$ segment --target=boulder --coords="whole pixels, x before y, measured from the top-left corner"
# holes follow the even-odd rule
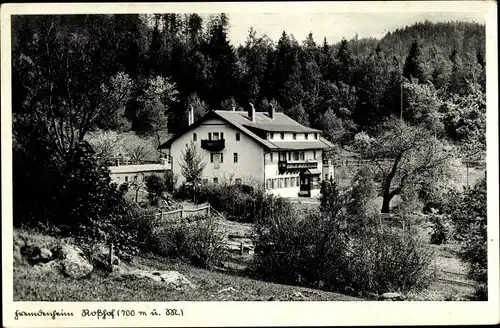
[[[83,253],[81,249],[75,246],[68,244],[61,244],[56,247],[53,251],[55,258],[61,261],[62,266],[64,274],[70,277],[78,279],[87,276],[93,270],[93,266],[86,260]]]
[[[156,281],[165,283],[167,285],[176,289],[184,289],[182,288],[196,289],[196,286],[189,281],[185,276],[180,273],[176,271],[154,271],[138,270],[133,271],[123,272],[119,274],[123,277],[137,279],[150,279]]]
[[[37,246],[38,245],[29,245],[22,248],[21,249],[21,253],[25,255],[26,259],[32,264],[34,265],[40,263],[44,263],[49,262],[52,258],[53,255],[51,251],[46,248]]]
[[[53,260],[46,263],[39,263],[34,266],[33,269],[34,270],[41,272],[48,273],[56,273],[58,274],[62,272],[62,265],[60,261],[56,260]]]
[[[394,292],[387,292],[389,293],[385,293],[380,296],[380,300],[389,301],[400,301],[404,300],[404,298],[401,294]]]
[[[77,279],[82,278],[90,274],[93,270],[93,266],[89,263],[82,257],[74,258],[69,257],[62,261],[61,262],[63,269],[64,274],[70,277]]]

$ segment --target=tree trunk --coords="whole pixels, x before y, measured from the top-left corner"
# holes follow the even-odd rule
[[[384,195],[383,200],[383,202],[381,212],[384,213],[389,213],[390,209],[390,202],[392,197]]]

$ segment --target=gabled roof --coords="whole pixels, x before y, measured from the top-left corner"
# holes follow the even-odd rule
[[[274,119],[270,118],[267,112],[255,112],[255,122],[250,121],[247,111],[230,111],[216,110],[208,113],[186,129],[159,146],[159,149],[168,148],[178,137],[199,126],[208,119],[213,118],[219,118],[226,122],[230,125],[249,136],[262,145],[268,150],[275,149],[321,149],[334,147],[333,145],[325,139],[321,137],[317,140],[298,142],[284,142],[272,142],[260,137],[251,130],[256,129],[273,132],[283,132],[318,133],[322,131],[310,128],[304,126],[282,113],[275,113]],[[297,145],[302,144],[302,148],[287,145],[292,143]],[[283,148],[279,145],[286,146]]]

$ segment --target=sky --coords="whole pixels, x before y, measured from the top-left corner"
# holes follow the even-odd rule
[[[342,38],[351,39],[357,34],[359,38],[371,37],[380,38],[390,31],[427,20],[432,22],[461,21],[485,23],[485,17],[480,13],[476,12],[468,13],[462,12],[446,13],[426,12],[422,13],[416,12],[403,12],[401,13],[349,13],[345,14],[335,13],[302,14],[292,13],[229,13],[230,26],[228,35],[232,44],[236,46],[244,43],[248,35],[249,28],[253,27],[256,31],[258,36],[266,34],[274,41],[278,41],[284,29],[289,34],[293,34],[297,41],[302,42],[311,31],[316,42],[320,44],[325,36],[329,44],[339,42]]]

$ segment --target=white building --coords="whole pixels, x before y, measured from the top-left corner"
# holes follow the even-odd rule
[[[333,174],[333,167],[329,161],[323,161],[323,152],[334,146],[321,136],[321,131],[304,126],[282,113],[275,113],[273,108],[266,112],[255,112],[253,105],[248,112],[240,111],[212,111],[193,123],[193,114],[190,110],[188,128],[163,144],[159,148],[168,150],[172,164],[173,174],[179,176],[178,183],[185,181],[181,171],[182,154],[186,145],[193,141],[207,163],[202,176],[202,183],[219,183],[224,182],[245,183],[262,183],[268,192],[285,197],[309,196],[319,196],[320,179],[329,179]]]
[[[126,183],[128,184],[133,183],[142,183],[147,176],[155,174],[158,175],[163,175],[171,168],[169,162],[168,164],[166,160],[162,160],[161,163],[144,164],[128,165],[119,165],[109,166],[111,181],[119,185]]]

